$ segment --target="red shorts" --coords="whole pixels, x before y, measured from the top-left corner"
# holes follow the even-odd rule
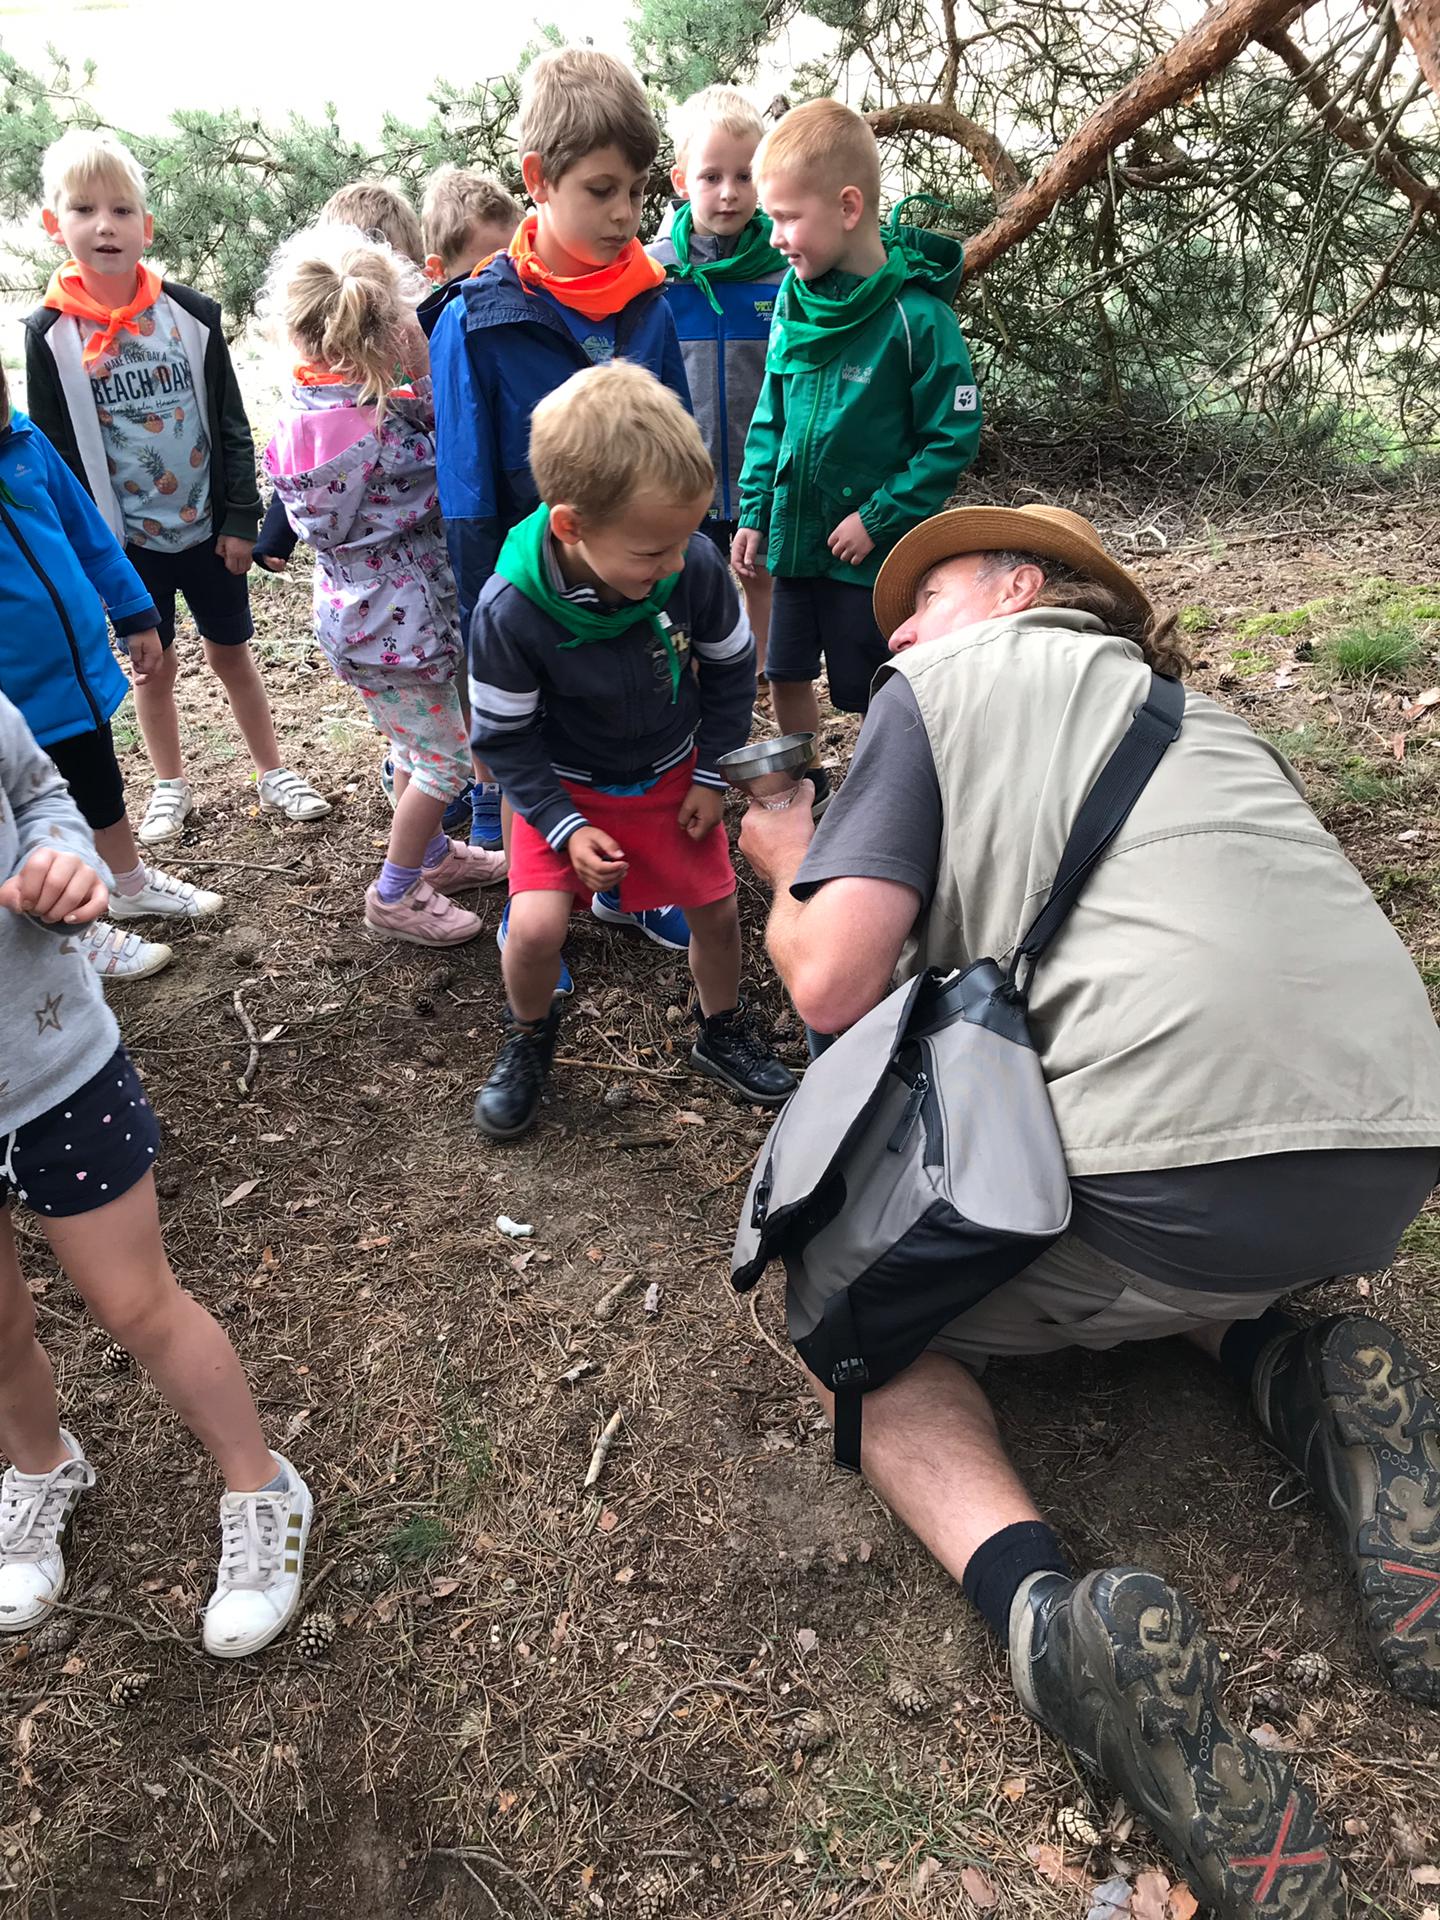
[[[613,836],[630,865],[619,890],[621,909],[633,912],[670,905],[700,907],[731,896],[737,885],[724,826],[720,823],[700,841],[691,840],[678,823],[679,809],[692,784],[693,755],[642,795],[616,796],[585,786],[562,783],[589,824]],[[513,821],[509,873],[510,895],[531,891],[572,891],[578,906],[587,907],[592,896],[575,871],[564,848],[556,852],[541,835],[517,814]]]

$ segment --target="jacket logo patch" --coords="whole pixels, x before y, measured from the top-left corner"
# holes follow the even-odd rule
[[[754,312],[757,318],[768,320],[773,316],[775,302],[773,297],[765,299],[755,299],[753,303]]]
[[[671,686],[670,654],[656,635],[651,641],[648,651],[655,679],[667,689]],[[688,629],[682,625],[667,624],[668,635],[682,673],[689,665],[691,656],[691,643]]]
[[[978,407],[978,389],[974,384],[956,386],[954,402],[954,410],[960,412],[975,412]]]
[[[864,385],[868,385],[873,375],[873,366],[847,363],[841,366],[840,376],[842,380]]]

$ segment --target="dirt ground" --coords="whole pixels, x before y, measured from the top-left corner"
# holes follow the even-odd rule
[[[685,1072],[687,983],[677,959],[589,921],[577,922],[569,954],[576,982],[544,1124],[509,1148],[477,1140],[468,1113],[499,1036],[494,896],[481,940],[445,959],[368,942],[357,909],[386,828],[377,743],[309,643],[305,580],[255,577],[264,669],[290,754],[337,800],[329,820],[297,830],[262,819],[218,689],[183,636],[182,701],[203,807],[166,865],[229,896],[218,925],[179,936],[173,969],[114,998],[167,1133],[159,1175],[173,1261],[238,1342],[276,1443],[304,1469],[318,1501],[306,1603],[339,1626],[329,1653],[307,1659],[293,1632],[260,1659],[225,1668],[198,1653],[195,1618],[213,1575],[216,1479],[143,1377],[102,1365],[103,1340],[33,1237],[28,1262],[67,1412],[101,1474],[71,1535],[70,1646],[3,1648],[0,1910],[78,1920],[131,1912],[180,1917],[722,1915],[734,1919],[1085,1914],[1094,1883],[1163,1865],[1148,1835],[1019,1712],[996,1650],[957,1592],[859,1484],[840,1477],[783,1339],[778,1283],[738,1302],[726,1281],[731,1228],[764,1120]],[[1227,1651],[1236,1712],[1290,1749],[1332,1823],[1364,1912],[1380,1920],[1435,1913],[1440,1718],[1390,1699],[1377,1683],[1337,1551],[1232,1391],[1192,1353],[1164,1345],[995,1367],[989,1381],[1014,1455],[1081,1564],[1140,1560],[1184,1584]],[[1440,984],[1439,708],[1403,709],[1440,677],[1434,522],[1421,508],[1314,509],[1300,534],[1257,521],[1217,532],[1128,518],[1103,499],[1096,510],[1191,631],[1199,679],[1290,749],[1434,987]],[[1440,1359],[1440,1212],[1420,1220],[1391,1271],[1330,1288],[1330,1304],[1367,1302]],[[1331,680],[1315,649],[1339,623],[1403,603],[1425,646],[1400,679]],[[754,989],[796,1065],[802,1038],[761,961],[762,894],[742,877]],[[595,1493],[581,1486],[598,1432],[618,1409],[623,1421]],[[1063,1841],[1058,1816],[1079,1807],[1105,1836],[1093,1850]],[[1302,1687],[1288,1663],[1311,1650],[1329,1657],[1330,1677]],[[241,1090],[249,1050],[238,1007],[262,1039],[252,1087]],[[124,1674],[148,1677],[136,1705],[111,1704]],[[133,739],[125,759],[138,806],[147,780]],[[534,1225],[523,1242],[495,1230],[500,1212]],[[1186,1920],[1183,1891],[1143,1911]]]

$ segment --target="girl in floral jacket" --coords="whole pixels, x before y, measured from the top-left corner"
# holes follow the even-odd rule
[[[505,856],[446,839],[440,822],[447,806],[473,777],[458,682],[463,650],[437,495],[433,407],[424,337],[414,319],[414,271],[386,246],[352,228],[333,225],[300,233],[278,252],[268,280],[268,305],[297,357],[291,399],[265,455],[266,469],[295,532],[315,550],[314,603],[317,640],[338,677],[359,692],[372,722],[390,743],[397,801],[385,862],[365,898],[364,922],[372,932],[427,946],[451,946],[476,937],[481,921],[448,896],[504,878]]]

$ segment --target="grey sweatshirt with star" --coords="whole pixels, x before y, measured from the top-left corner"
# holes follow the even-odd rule
[[[100,1070],[119,1046],[119,1028],[74,929],[52,926],[0,906],[0,1163],[13,1132],[57,1105]],[[35,741],[18,709],[0,694],[0,884],[12,877],[35,850],[51,846],[78,853],[109,881],[89,831],[54,764]]]

